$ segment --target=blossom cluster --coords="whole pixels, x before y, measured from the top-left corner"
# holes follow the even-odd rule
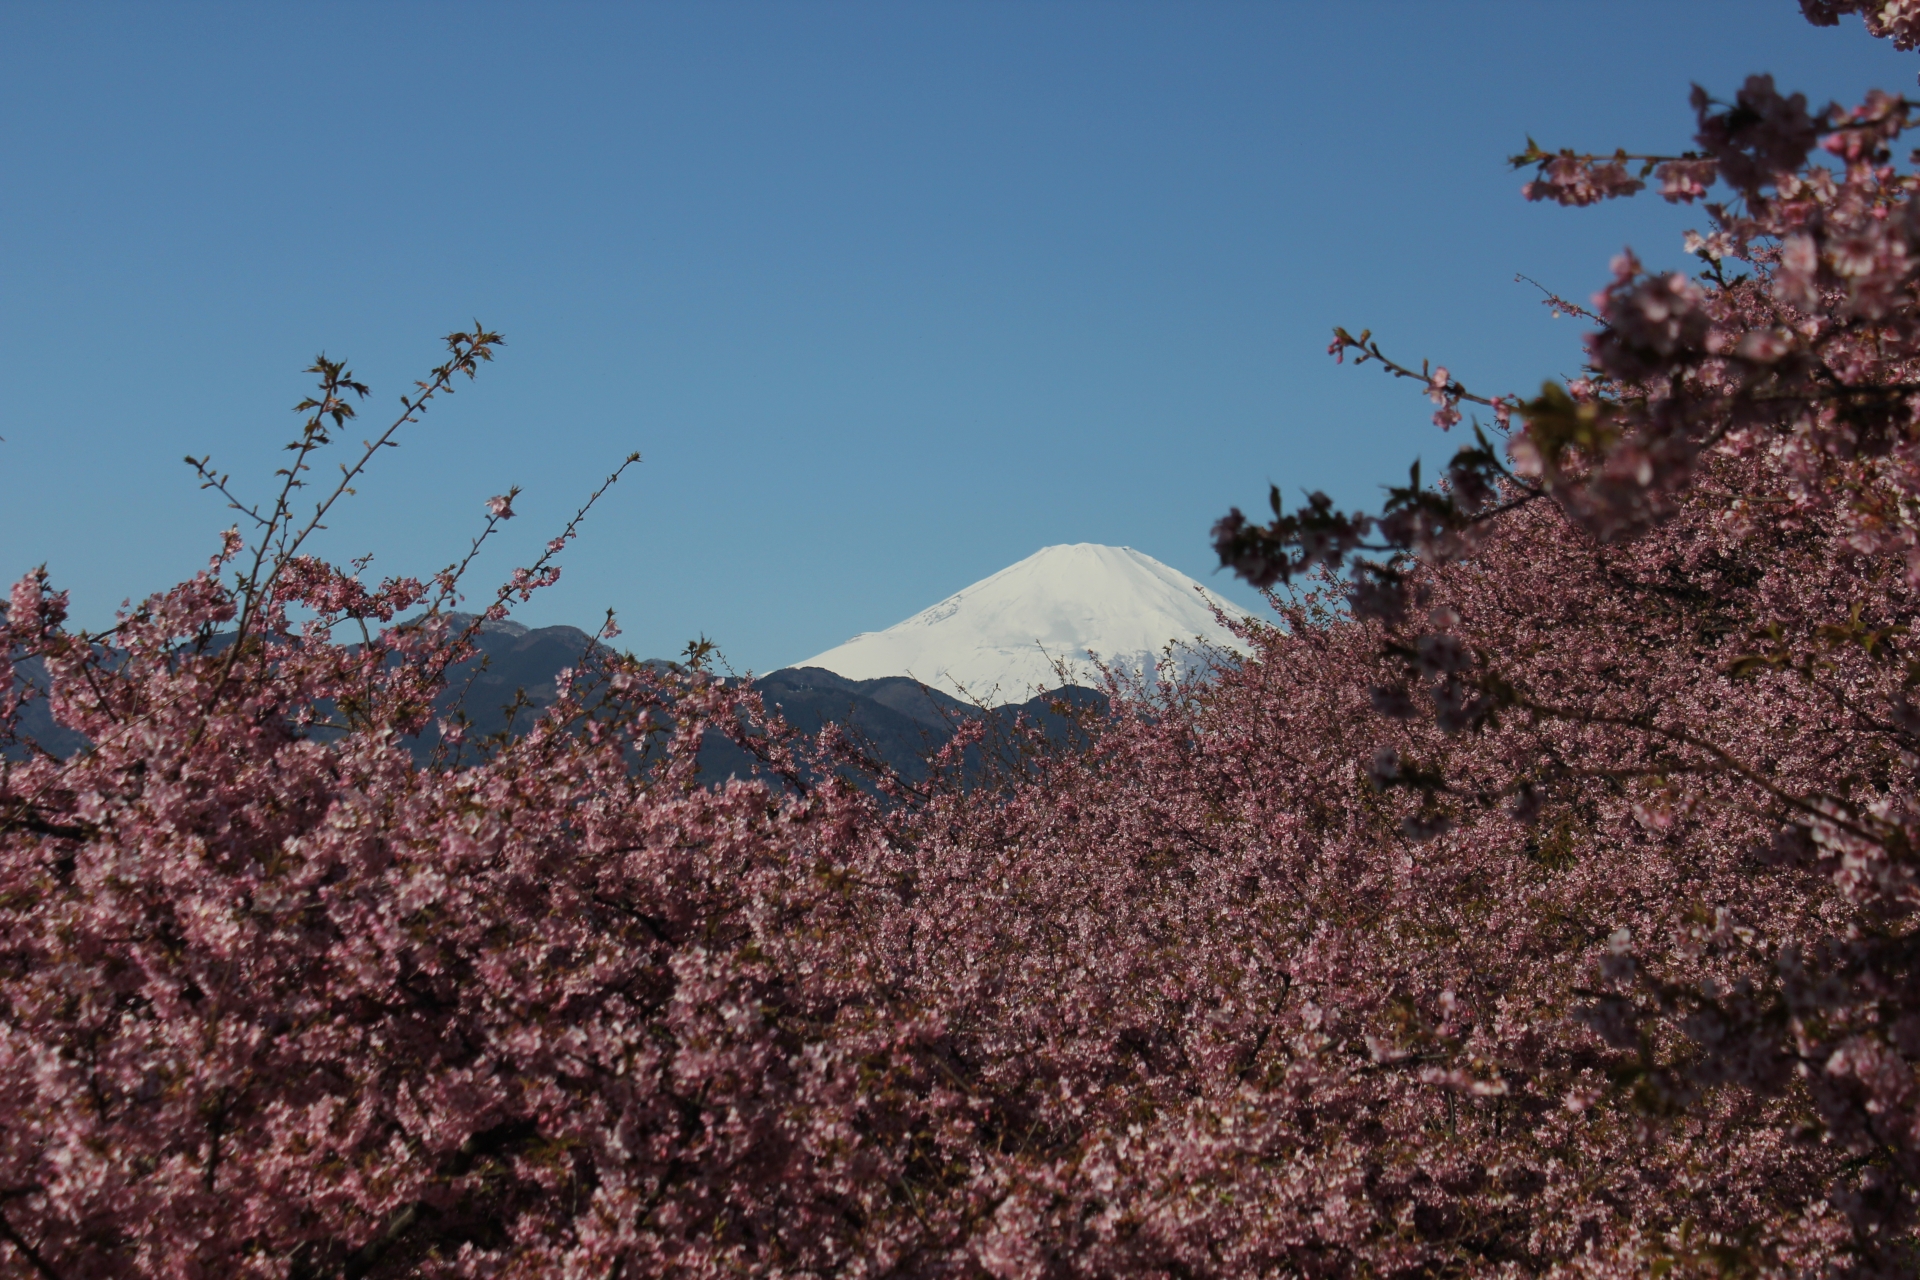
[[[1538,504],[1498,524],[1475,556],[1410,575],[1401,627],[1354,619],[1333,595],[1311,594],[1241,632],[1250,657],[1152,690],[1119,682],[1076,746],[1022,727],[996,745],[968,722],[920,785],[867,766],[840,729],[800,742],[742,684],[590,650],[533,729],[455,767],[421,767],[408,751],[467,635],[431,613],[335,643],[342,622],[413,608],[417,582],[345,590],[340,572],[289,561],[249,641],[230,643],[242,602],[211,570],[129,612],[107,644],[65,630],[62,597],[39,575],[17,584],[5,617],[7,653],[40,663],[53,711],[91,744],[66,760],[14,750],[0,769],[0,1247],[21,1274],[111,1276],[876,1275],[1021,1277],[1306,1274],[1790,1274],[1883,1264],[1913,1240],[1904,1177],[1907,953],[1895,933],[1845,933],[1848,920],[1912,887],[1845,810],[1781,822],[1719,754],[1807,795],[1857,772],[1897,821],[1916,711],[1882,721],[1904,678],[1906,579],[1844,554],[1840,527],[1730,526],[1718,507],[1769,463],[1720,462],[1659,536],[1608,549]],[[1459,732],[1489,652],[1515,686],[1599,700],[1584,720],[1509,701],[1497,723]],[[698,786],[699,748],[721,733],[761,763],[758,776]],[[1838,720],[1808,661],[1835,665],[1858,709]],[[982,783],[968,753],[1009,762]]]
[[[1613,885],[1592,899],[1585,985],[1569,1016],[1632,1063],[1610,1066],[1606,1087],[1568,1095],[1586,1109],[1622,1096],[1647,1122],[1705,1123],[1717,1106],[1780,1107],[1767,1122],[1801,1185],[1801,1210],[1754,1217],[1726,1258],[1758,1271],[1911,1273],[1920,1161],[1920,973],[1913,966],[1920,720],[1911,709],[1920,656],[1908,641],[1920,576],[1920,179],[1893,159],[1915,104],[1886,93],[1817,111],[1756,75],[1725,105],[1695,89],[1698,151],[1675,157],[1551,153],[1532,144],[1515,162],[1539,167],[1525,195],[1572,205],[1634,192],[1652,174],[1670,201],[1702,201],[1711,225],[1686,237],[1694,271],[1651,271],[1629,250],[1592,301],[1586,376],[1545,387],[1457,454],[1441,489],[1395,488],[1381,513],[1338,513],[1316,502],[1257,526],[1235,510],[1214,530],[1223,563],[1260,585],[1349,570],[1338,594],[1348,626],[1377,626],[1379,746],[1356,744],[1355,765],[1383,795],[1400,796],[1401,830],[1444,861],[1464,840],[1485,851],[1516,821],[1532,847],[1612,869]],[[1911,6],[1808,4],[1815,22],[1859,10],[1874,33],[1912,44]],[[1389,358],[1369,336],[1336,331],[1336,346],[1401,377],[1431,380]],[[1793,1220],[1837,1252],[1820,1262],[1768,1230]]]

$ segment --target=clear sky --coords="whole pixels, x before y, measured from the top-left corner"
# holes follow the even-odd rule
[[[1584,211],[1524,205],[1503,158],[1525,143],[1666,150],[1687,145],[1692,80],[1728,97],[1746,73],[1765,70],[1817,101],[1912,87],[1920,61],[1847,26],[1812,30],[1790,0],[1316,4],[1079,3],[489,4],[84,4],[0,3],[0,574],[46,562],[88,625],[203,564],[229,519],[179,459],[206,452],[253,493],[265,492],[316,351],[345,357],[374,388],[362,423],[384,414],[439,353],[438,336],[478,318],[508,337],[501,361],[406,436],[333,523],[327,552],[376,555],[375,571],[427,573],[455,558],[482,519],[485,497],[521,484],[520,518],[480,569],[489,583],[529,557],[627,450],[645,454],[565,559],[566,577],[518,616],[587,625],[613,605],[636,652],[667,655],[703,631],[742,669],[769,670],[893,622],[1049,543],[1129,544],[1255,605],[1213,566],[1206,530],[1229,505],[1256,506],[1270,480],[1366,503],[1413,458],[1450,453],[1415,389],[1327,359],[1329,326],[1372,327],[1397,355],[1444,362],[1476,389],[1527,391],[1578,366],[1578,327],[1551,319],[1516,272],[1583,299],[1627,242],[1655,265],[1682,265],[1680,234],[1701,215],[1645,199]]]

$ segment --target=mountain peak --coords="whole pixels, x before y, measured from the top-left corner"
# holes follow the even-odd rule
[[[1083,684],[1096,681],[1089,654],[1123,670],[1148,670],[1167,645],[1236,649],[1236,639],[1213,617],[1214,606],[1231,619],[1250,615],[1180,572],[1130,547],[1077,543],[1048,546],[885,630],[863,634],[795,666],[823,668],[854,680],[909,675],[942,690],[963,692],[991,705],[1024,700],[1036,690],[1060,685],[1055,663],[1064,661]]]

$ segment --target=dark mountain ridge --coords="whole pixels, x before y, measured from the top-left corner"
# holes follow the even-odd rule
[[[1008,728],[1023,713],[1057,739],[1070,731],[1070,717],[1060,714],[1060,704],[1075,711],[1104,710],[1105,697],[1092,689],[1069,687],[1024,702],[987,709],[973,705],[905,677],[852,680],[822,668],[805,667],[776,670],[753,681],[766,706],[801,734],[812,737],[828,724],[842,725],[868,755],[915,783],[928,777],[928,760],[966,719],[987,718],[990,730]],[[482,623],[475,639],[480,655],[451,669],[447,688],[436,701],[437,716],[464,715],[468,741],[460,754],[443,751],[437,722],[407,744],[417,761],[459,763],[461,757],[476,758],[485,739],[524,732],[557,697],[556,677],[563,668],[579,668],[605,647],[582,629],[561,625],[532,628],[510,621]],[[19,736],[61,757],[86,745],[83,736],[55,721],[44,698],[35,698],[22,709]],[[701,778],[711,783],[754,773],[753,757],[734,744],[713,733],[701,752]],[[16,666],[15,684],[46,688],[44,666],[31,659]],[[17,757],[26,747],[10,743],[0,750]],[[977,768],[980,756],[976,750],[969,758]],[[457,626],[472,619],[455,614]]]
[[[1019,703],[985,710],[903,676],[855,681],[821,668],[780,668],[753,681],[766,707],[809,738],[830,723],[843,726],[868,753],[914,783],[927,777],[927,758],[945,744],[963,720],[985,716],[997,727],[1009,726],[1022,713],[1056,737],[1067,731],[1067,722],[1054,707],[1061,700],[1075,709],[1104,708],[1106,698],[1094,690],[1072,687]],[[583,631],[569,626],[530,628],[509,621],[483,624],[476,638],[481,657],[453,669],[441,709],[443,713],[457,705],[468,718],[471,738],[523,731],[556,697],[555,677],[562,668],[578,667],[601,646]],[[702,749],[701,776],[710,782],[752,773],[754,764],[747,752],[714,734]],[[431,727],[415,746],[416,757],[426,760],[439,742],[438,730]]]

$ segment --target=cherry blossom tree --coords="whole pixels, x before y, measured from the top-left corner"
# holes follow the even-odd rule
[[[1857,107],[1816,109],[1755,75],[1725,104],[1695,88],[1698,150],[1678,156],[1553,154],[1532,143],[1514,164],[1536,170],[1525,197],[1576,206],[1638,192],[1651,177],[1669,202],[1705,202],[1706,230],[1687,236],[1697,271],[1650,273],[1627,251],[1589,309],[1550,296],[1550,304],[1594,320],[1588,376],[1530,398],[1474,395],[1445,369],[1412,369],[1389,358],[1370,334],[1337,330],[1331,351],[1422,384],[1444,429],[1477,404],[1491,420],[1453,459],[1441,488],[1395,488],[1379,516],[1338,512],[1322,497],[1256,526],[1235,510],[1215,530],[1223,562],[1262,586],[1345,568],[1352,625],[1377,627],[1383,670],[1370,698],[1377,713],[1441,735],[1414,752],[1385,732],[1368,769],[1382,791],[1403,796],[1408,837],[1486,840],[1488,822],[1529,824],[1535,841],[1573,837],[1612,856],[1655,839],[1671,862],[1656,885],[1619,867],[1617,918],[1574,1015],[1633,1063],[1612,1076],[1636,1113],[1695,1120],[1729,1097],[1781,1108],[1779,1139],[1843,1154],[1818,1201],[1845,1218],[1852,1264],[1909,1273],[1920,1134],[1920,972],[1913,963],[1916,721],[1908,699],[1920,669],[1908,632],[1920,570],[1916,444],[1916,177],[1892,158],[1916,104],[1875,91]],[[1807,4],[1816,23],[1861,10],[1871,30],[1910,47],[1919,28],[1908,6]]]
[[[202,572],[87,634],[45,571],[14,584],[0,641],[0,1274],[42,1277],[1912,1275],[1920,1152],[1920,969],[1914,927],[1920,655],[1909,632],[1920,583],[1913,176],[1890,159],[1913,105],[1886,95],[1819,111],[1757,77],[1725,104],[1697,94],[1698,151],[1676,157],[1524,151],[1528,197],[1578,205],[1643,189],[1705,207],[1692,274],[1650,274],[1628,253],[1591,306],[1549,300],[1594,322],[1589,376],[1530,397],[1476,394],[1445,368],[1397,364],[1368,333],[1337,331],[1331,352],[1412,380],[1446,431],[1484,414],[1436,489],[1413,477],[1375,514],[1341,512],[1321,496],[1259,525],[1234,512],[1215,531],[1224,562],[1277,594],[1275,622],[1241,627],[1246,657],[1147,687],[1110,680],[1111,712],[1068,705],[1084,735],[963,723],[924,782],[894,776],[837,728],[803,741],[696,647],[675,667],[588,646],[528,732],[474,743],[444,706],[479,625],[549,585],[599,490],[535,560],[469,601],[474,566],[517,495],[491,497],[470,553],[436,575],[384,579],[314,557],[309,543],[383,447],[493,358],[502,339],[476,324],[327,488],[312,483],[367,389],[324,358],[272,498],[256,505],[206,458],[189,460],[239,516]],[[1909,42],[1920,25],[1901,5],[1807,4],[1816,23],[1859,11],[1874,33]],[[756,776],[701,786],[699,746],[718,733],[758,762]],[[29,729],[50,720],[85,744],[56,755]],[[423,732],[457,748],[421,765],[408,748]]]

